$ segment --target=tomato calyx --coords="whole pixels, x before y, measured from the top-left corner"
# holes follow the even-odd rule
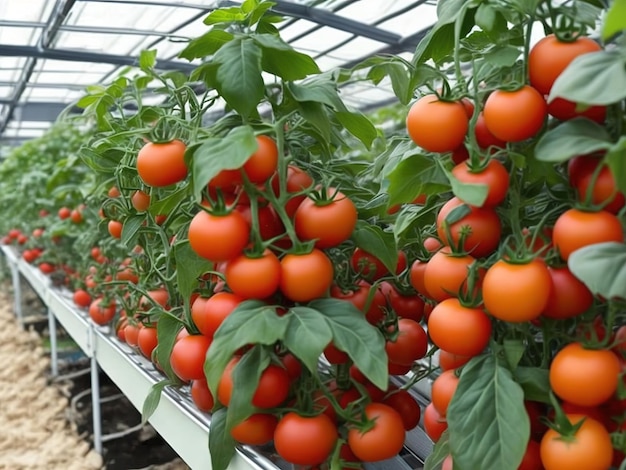
[[[179,139],[181,132],[177,117],[171,116],[163,116],[157,120],[155,125],[149,128],[147,128],[145,133],[141,134],[145,140],[154,144],[165,144],[173,141]]]
[[[542,422],[559,434],[559,439],[566,442],[574,442],[576,438],[576,434],[583,424],[586,418],[584,418],[575,423],[571,423],[555,396],[553,392],[550,392],[550,401],[554,409],[554,421],[551,422],[548,418],[542,418]]]

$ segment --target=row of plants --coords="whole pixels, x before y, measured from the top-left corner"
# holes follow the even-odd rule
[[[49,134],[16,150],[0,167],[0,203],[5,243],[19,246],[22,256],[74,292],[74,301],[99,325],[113,325],[116,335],[155,363],[165,376],[145,400],[144,419],[155,410],[163,387],[189,387],[197,408],[211,414],[209,444],[213,467],[225,470],[239,444],[270,446],[287,462],[308,467],[348,468],[397,456],[409,431],[421,423],[436,445],[426,469],[624,469],[624,367],[626,300],[624,101],[626,94],[626,5],[623,1],[445,0],[438,2],[438,21],[416,49],[412,62],[393,56],[372,57],[350,70],[320,71],[314,60],[281,40],[271,1],[247,0],[239,6],[217,9],[207,16],[208,32],[189,41],[180,58],[201,61],[193,73],[158,72],[155,51],[142,52],[138,71],[119,77],[108,86],[93,86],[79,103],[84,115],[62,120]],[[397,131],[384,133],[376,115],[367,116],[343,104],[341,90],[357,80],[378,84],[387,77],[404,111]],[[413,393],[414,384],[432,379],[432,402],[422,411]],[[146,89],[156,85],[161,105],[143,105]]]

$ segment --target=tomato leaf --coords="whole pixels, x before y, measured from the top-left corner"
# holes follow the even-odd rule
[[[551,390],[549,382],[549,370],[535,367],[523,367],[521,366],[516,368],[514,374],[516,382],[518,382],[524,391],[524,396],[526,400],[535,401],[549,404]]]
[[[494,470],[517,469],[525,453],[530,434],[530,426],[529,419],[524,407],[524,395],[521,387],[513,379],[509,370],[498,363],[497,358],[492,355],[483,355],[472,359],[463,369],[456,391],[449,406],[447,416],[451,450],[457,470]]]
[[[548,162],[563,162],[575,156],[588,154],[607,149],[611,147],[611,140],[609,135],[605,128],[585,118],[575,118],[575,119],[565,122],[545,133],[540,139],[535,148],[535,156],[537,160]]]
[[[512,339],[505,339],[503,343],[503,350],[505,358],[510,369],[513,370],[517,367],[525,352],[526,348],[522,340]]]
[[[287,315],[289,322],[283,341],[284,346],[298,358],[313,373],[317,373],[318,361],[324,349],[332,340],[332,332],[323,315],[318,311],[308,307],[297,306],[290,309]]]
[[[232,40],[235,37],[230,33],[221,29],[214,28],[210,31],[196,38],[192,39],[184,49],[179,53],[178,57],[186,59],[190,61],[197,58],[203,58],[214,54],[225,44]]]
[[[264,86],[261,63],[262,53],[261,48],[250,38],[237,38],[223,45],[213,56],[213,61],[219,64],[216,75],[216,81],[215,86],[220,95],[224,98],[229,105],[243,116],[250,116],[264,95]]]
[[[264,71],[282,78],[283,80],[290,81],[303,79],[309,75],[320,73],[320,70],[314,60],[309,56],[295,50],[278,36],[271,34],[255,34],[252,39],[261,47],[262,53],[262,67]]]
[[[339,349],[347,353],[361,372],[375,385],[385,391],[388,386],[388,378],[387,356],[384,345],[385,341],[379,330],[367,322],[364,314],[349,302],[337,299],[326,298],[324,299],[317,299],[309,303],[309,307],[319,311],[324,317],[332,332],[334,345]]]
[[[131,215],[126,218],[123,222],[123,226],[121,236],[121,242],[131,248],[135,246],[139,231],[146,218],[145,215]]]
[[[572,273],[579,279],[594,293],[602,296],[607,299],[626,299],[626,243],[607,242],[587,246],[574,251],[568,259],[568,266]]]
[[[162,392],[165,387],[172,383],[168,380],[163,380],[156,383],[151,387],[149,392],[144,401],[142,408],[142,419],[141,423],[145,425],[156,410],[159,404]]]
[[[173,382],[178,381],[171,367],[170,360],[170,356],[175,343],[177,334],[181,330],[183,325],[181,320],[170,314],[163,314],[159,316],[157,324],[157,336],[158,344],[156,348],[156,357],[157,361],[167,377]]]
[[[554,98],[559,97],[578,103],[592,105],[609,105],[620,101],[626,98],[626,58],[617,50],[606,51],[604,50],[580,55],[561,73],[554,83],[548,99],[550,103]]]
[[[177,190],[163,198],[158,200],[152,200],[150,204],[149,211],[153,216],[164,214],[166,215],[172,212],[178,205],[189,197],[187,186],[177,189]]]
[[[204,370],[208,384],[213,396],[217,396],[217,386],[221,376],[227,364],[238,349],[250,344],[272,345],[277,341],[283,339],[290,319],[276,315],[276,310],[260,301],[245,301],[236,307],[226,318],[215,333],[213,340],[209,348],[204,366]]]
[[[484,184],[466,183],[459,180],[449,171],[445,169],[445,173],[451,186],[454,195],[464,202],[473,206],[480,207],[483,205],[488,195],[489,187]]]
[[[270,355],[264,346],[256,345],[244,354],[234,368],[232,372],[233,388],[230,402],[227,411],[226,427],[229,431],[234,426],[251,416],[255,410],[252,400],[260,379],[262,372],[266,369],[270,362]]]
[[[149,70],[155,66],[157,52],[156,48],[151,50],[141,50],[139,58],[139,65],[141,70],[145,71]]]
[[[614,0],[606,14],[602,28],[602,37],[603,41],[607,41],[617,34],[626,30],[626,0]]]
[[[258,145],[251,127],[247,126],[233,128],[225,137],[204,139],[201,145],[191,147],[187,152],[190,156],[193,175],[193,192],[199,202],[202,193],[211,179],[224,169],[235,169],[241,167],[257,149]]]
[[[306,101],[298,103],[299,110],[303,118],[317,130],[325,141],[330,141],[331,137],[331,123],[327,111],[324,106],[320,103],[312,101]]]
[[[395,273],[398,262],[398,250],[393,233],[384,231],[381,227],[362,221],[358,221],[356,226],[353,232],[352,237],[358,247],[375,256],[380,260],[391,273]]]
[[[370,150],[372,143],[378,134],[377,130],[370,120],[364,115],[358,112],[338,111],[335,116],[345,129],[358,139]]]
[[[189,304],[189,300],[194,289],[197,285],[198,277],[212,268],[212,263],[207,260],[196,255],[190,246],[189,240],[182,240],[175,243],[174,248],[174,256],[176,263],[176,273],[178,290],[185,300],[184,305],[188,308]]]
[[[388,192],[390,197],[389,201],[390,205],[413,201],[419,194],[431,194],[440,193],[449,190],[449,182],[445,174],[439,165],[435,162],[433,158],[419,154],[413,154],[408,157],[397,164],[390,173],[386,176],[389,182]]]
[[[229,8],[219,8],[214,10],[203,20],[204,24],[208,25],[212,25],[222,23],[242,22],[246,19],[246,15],[243,10],[239,7],[231,7]]]
[[[337,86],[335,82],[329,79],[327,75],[319,75],[308,80],[304,83],[287,83],[286,88],[293,98],[295,100],[299,102],[312,101],[324,104],[336,111],[346,111],[347,109],[339,97],[337,90]]]
[[[447,429],[442,433],[440,438],[434,446],[432,453],[429,454],[425,462],[423,470],[441,470],[442,464],[446,457],[450,454],[449,436]]]
[[[222,408],[212,412],[208,438],[208,445],[211,458],[211,468],[214,470],[226,470],[235,454],[236,448],[236,442],[232,436],[226,425],[227,417],[227,408]]]
[[[622,136],[618,142],[609,149],[606,156],[608,164],[615,181],[618,190],[625,194],[626,194],[626,137]]]

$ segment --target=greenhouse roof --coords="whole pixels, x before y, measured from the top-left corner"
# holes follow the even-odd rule
[[[241,1],[215,0],[4,0],[0,4],[0,145],[16,145],[42,134],[64,109],[70,108],[84,93],[87,85],[107,84],[130,66],[137,65],[140,52],[145,49],[156,49],[159,69],[189,70],[195,65],[177,57],[189,38],[197,37],[209,29],[202,21],[211,11],[219,7],[238,5]],[[353,66],[369,56],[382,53],[395,54],[410,58],[417,44],[436,20],[436,0],[274,0],[273,11],[285,18],[278,26],[282,37],[298,50],[312,56],[323,70]],[[383,80],[377,87],[360,81],[342,88],[342,96],[347,104],[362,109],[378,107],[395,101],[390,84]]]

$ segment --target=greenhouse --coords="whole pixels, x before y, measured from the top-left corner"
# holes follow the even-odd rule
[[[626,470],[626,0],[3,0],[0,4],[0,292],[0,423],[0,469],[309,470]]]

